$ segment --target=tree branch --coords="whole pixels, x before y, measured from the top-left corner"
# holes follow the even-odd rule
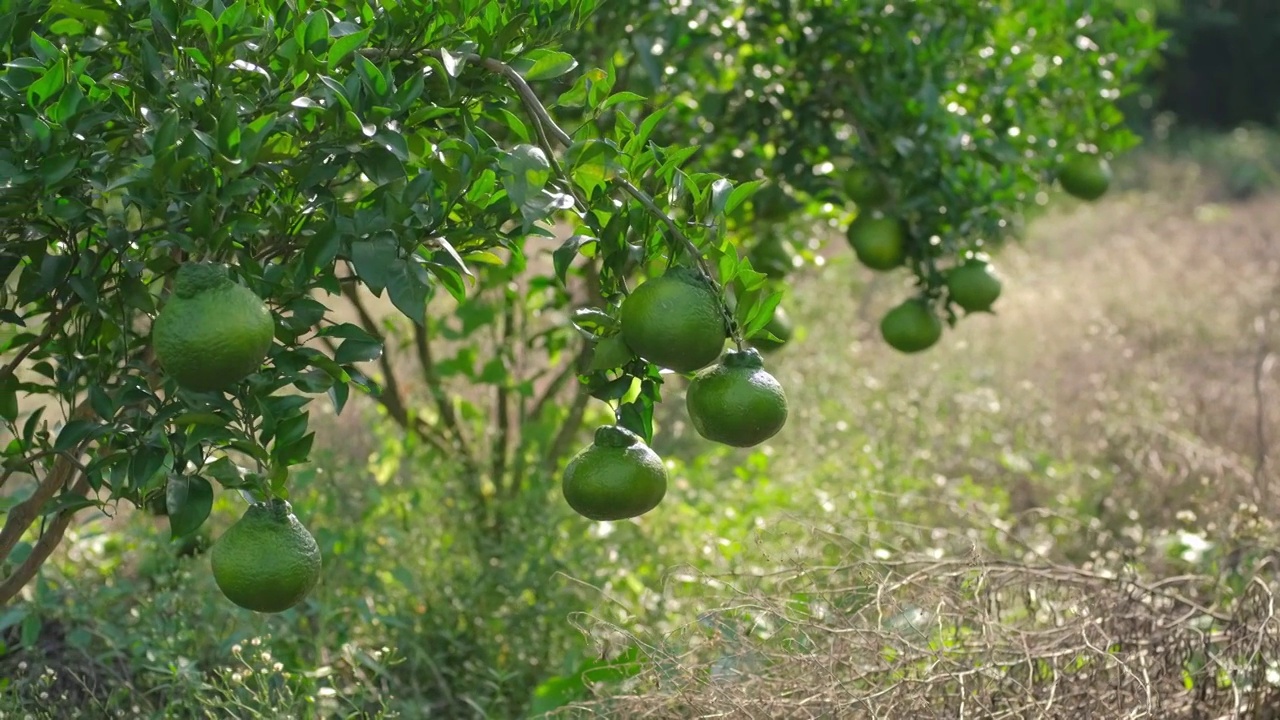
[[[0,607],[6,606],[32,579],[53,551],[60,543],[71,521],[78,509],[64,509],[58,513],[35,544],[24,562],[0,584]],[[81,472],[70,490],[72,494],[83,496],[89,491],[89,484],[87,476]]]
[[[425,331],[415,323],[414,329],[419,359],[426,358],[424,374],[429,376],[428,383],[437,404],[443,424],[453,432],[448,439],[435,427],[416,415],[411,414],[406,406],[388,353],[384,350],[379,362],[386,377],[386,389],[375,398],[402,429],[415,435],[448,457],[457,457],[462,463],[468,479],[466,485],[478,507],[484,507],[485,500],[475,458],[471,453],[451,405],[434,377],[434,366],[431,362],[429,349],[425,344]],[[353,285],[343,285],[342,292],[357,313],[361,325],[367,332],[386,342],[375,320],[359,296],[359,289]],[[329,345],[335,351],[330,340]]]
[[[79,468],[79,463],[74,458],[81,450],[82,444],[77,446],[57,456],[49,472],[30,497],[14,506],[7,513],[4,525],[0,532],[0,559],[7,558],[34,521],[40,514],[42,508],[58,491],[67,486]],[[93,412],[86,401],[74,409],[67,420],[87,419]]]
[[[516,92],[534,124],[543,150],[556,172],[573,192],[573,183],[556,164],[554,148],[550,146],[548,138],[567,148],[573,144],[572,137],[559,126],[528,83],[515,68],[499,60],[465,52],[464,58],[495,74],[501,75]],[[725,293],[697,246],[680,228],[673,218],[662,210],[651,196],[624,178],[614,178],[613,182],[642,205],[650,214],[661,222],[690,256],[707,282],[711,284],[720,299],[721,310],[736,346],[741,350],[746,345],[741,331],[725,301]],[[427,51],[428,55],[442,60],[440,51]]]
[[[578,390],[565,421],[552,443],[543,462],[543,471],[549,474],[554,472],[560,462],[567,453],[571,443],[575,438],[579,431],[584,418],[586,409],[591,397],[585,385],[579,385]]]
[[[380,401],[396,421],[403,426],[408,426],[408,412],[405,406],[398,378],[386,347],[385,336],[379,328],[377,323],[362,301],[357,287],[350,285],[343,285],[340,290],[357,314],[361,325],[367,333],[379,339],[384,347],[378,361],[384,376],[384,390],[379,396]]]
[[[548,404],[556,398],[566,385],[569,379],[575,376],[580,362],[590,349],[590,345],[584,343],[582,349],[552,379],[537,398],[527,417],[536,420],[542,413]]]
[[[48,314],[46,318],[44,327],[40,335],[24,345],[8,363],[0,367],[0,382],[4,382],[15,374],[18,366],[33,352],[39,347],[44,345],[61,326],[61,321],[66,312],[67,308],[64,306]]]
[[[399,416],[388,407],[383,397],[379,396],[373,399],[386,409],[394,422],[407,432],[413,432],[420,439],[443,453],[451,454],[454,450],[448,443],[434,428],[421,418],[416,416],[410,418],[406,416]],[[325,337],[320,340],[332,352],[336,352],[336,346],[330,338]]]
[[[452,404],[451,399],[444,390],[442,380],[438,373],[425,328],[414,324],[414,345],[425,382],[435,404],[442,423],[449,429],[456,451],[461,454],[463,460],[469,470],[476,471],[478,464],[470,442]]]

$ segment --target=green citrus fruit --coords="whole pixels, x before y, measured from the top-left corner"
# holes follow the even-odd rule
[[[156,319],[152,331],[153,348],[163,370],[182,387],[200,392],[222,389],[235,384],[260,368],[271,346],[274,334],[274,324],[271,314],[261,299],[248,288],[234,282],[223,265],[204,263],[187,263],[180,267],[175,278],[173,294]]]
[[[693,372],[713,362],[723,350],[727,333],[721,302],[706,280],[697,271],[686,268],[675,268],[662,276],[643,283],[623,301],[620,313],[621,334],[628,346],[640,357],[650,362],[677,372]]]
[[[1068,193],[1078,198],[1091,201],[1099,198],[1107,192],[1113,177],[1112,169],[1106,159],[1098,156],[1081,154],[1071,157],[1059,168],[1058,179],[1063,189]]]
[[[753,348],[740,351],[729,351],[719,363],[698,373],[690,383],[686,395],[686,404],[692,425],[706,439],[736,447],[750,447],[763,442],[776,434],[785,424],[788,414],[788,404],[783,388],[773,376],[764,370],[760,353]]]
[[[914,353],[922,351],[932,346],[940,339],[943,328],[941,320],[936,316],[927,303],[920,299],[914,298],[904,302],[888,311],[882,319],[880,325],[881,333],[888,345],[904,353]]]
[[[843,176],[843,183],[846,194],[857,206],[869,208],[882,205],[889,200],[890,194],[888,185],[877,171],[865,167],[860,166],[849,169]]]
[[[566,467],[562,483],[562,494],[571,508],[588,519],[599,521],[614,521],[640,516],[656,507],[666,495],[667,473],[661,458],[634,433],[620,426],[602,426],[596,430],[593,443],[573,457]]]
[[[240,519],[215,542],[210,553],[213,575],[218,586],[225,596],[238,606],[261,613],[278,613],[293,607],[302,601],[317,583],[321,570],[321,555],[316,541],[292,513],[290,503],[274,498],[271,502],[252,504]]]
[[[947,272],[945,281],[950,299],[967,312],[988,312],[1001,293],[1002,283],[989,264],[980,260],[970,260]]]
[[[905,226],[896,218],[866,214],[860,214],[850,225],[847,231],[847,239],[861,262],[869,268],[879,271],[886,271],[899,267],[906,260],[906,245],[907,239]]]
[[[799,205],[778,183],[770,183],[759,190],[753,198],[752,203],[754,210],[754,219],[759,222],[771,222],[776,221],[795,211]]]
[[[792,339],[794,330],[793,325],[787,313],[782,307],[776,307],[770,320],[761,331],[750,338],[751,344],[762,352],[772,352],[780,348]],[[769,338],[770,334],[778,339]]]
[[[788,241],[775,235],[770,235],[756,245],[748,254],[748,258],[753,268],[771,278],[780,279],[786,276],[794,270],[796,265],[797,253]]]

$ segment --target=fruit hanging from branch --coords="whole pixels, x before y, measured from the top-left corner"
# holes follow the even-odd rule
[[[269,350],[274,336],[274,321],[264,302],[250,289],[233,281],[226,266],[220,264],[190,262],[180,266],[174,277],[173,292],[154,322],[151,341],[162,370],[185,389],[202,392],[227,389],[259,369]]]
[[[564,471],[562,482],[562,494],[569,506],[586,518],[597,521],[615,521],[637,517],[657,507],[665,496],[667,489],[667,472],[661,458],[636,434],[620,426],[602,426],[595,431],[593,442],[570,460]]]
[[[690,383],[686,395],[686,404],[691,423],[699,434],[706,439],[735,447],[752,447],[764,442],[778,433],[786,423],[788,406],[784,390],[778,381],[765,370],[760,353],[754,349],[728,351],[718,363],[697,373]]]
[[[218,587],[229,600],[243,608],[262,613],[279,613],[294,607],[308,595],[320,579],[322,563],[320,550],[314,538],[298,520],[287,501],[276,499],[251,505],[239,520],[224,532],[213,545],[210,554],[213,575]]]

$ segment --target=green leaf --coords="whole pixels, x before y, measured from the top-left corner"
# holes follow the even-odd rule
[[[217,127],[217,134],[218,150],[226,157],[234,160],[239,158],[239,154],[241,138],[241,130],[238,109],[234,100],[226,100],[223,104]]]
[[[499,161],[499,166],[503,171],[502,182],[512,202],[518,207],[523,207],[538,195],[551,178],[551,164],[541,148],[530,144],[519,144],[503,155]]]
[[[381,295],[391,275],[393,266],[399,256],[399,248],[395,238],[390,235],[380,235],[371,239],[354,241],[352,245],[352,262],[361,281],[377,295]]]
[[[33,613],[25,617],[21,624],[19,639],[20,646],[26,648],[34,648],[39,640],[43,626],[41,617],[37,614]]]
[[[590,139],[576,143],[568,149],[566,155],[573,180],[590,192],[605,185],[624,170],[619,160],[620,152],[612,141],[596,139]]]
[[[334,40],[327,56],[327,70],[331,73],[350,55],[364,45],[372,30],[367,28],[353,33],[344,35]]]
[[[61,57],[61,54],[56,45],[36,33],[31,33],[29,40],[31,49],[36,57],[42,62],[48,65]]]
[[[362,55],[356,55],[354,62],[356,70],[371,92],[378,97],[382,97],[388,94],[390,88],[386,77],[374,63]]]
[[[430,271],[444,286],[455,300],[461,302],[467,299],[466,286],[462,273],[453,267],[435,262],[430,262],[426,264]]]
[[[440,247],[439,251],[433,255],[433,259],[441,263],[450,265],[466,276],[474,277],[461,256],[450,242],[445,237],[437,237],[432,240]],[[444,253],[445,259],[443,260],[438,257],[440,253]]]
[[[618,104],[625,103],[631,103],[644,102],[646,98],[636,93],[628,91],[622,91],[611,96],[603,103],[602,107],[606,109]]]
[[[732,215],[732,213],[746,201],[750,199],[760,188],[764,184],[765,180],[754,180],[742,184],[732,190],[725,204],[723,213],[727,216]]]
[[[743,323],[743,335],[749,337],[754,335],[761,331],[770,321],[783,296],[782,292],[775,292],[769,294],[760,302],[754,305],[749,315]]]
[[[340,345],[335,353],[334,361],[341,365],[346,365],[357,362],[363,362],[377,360],[382,354],[384,350],[382,341],[380,341],[367,336],[363,338],[349,338]]]
[[[34,83],[27,90],[29,103],[34,107],[39,107],[59,93],[66,83],[66,75],[64,66],[60,63],[55,63]]]
[[[597,243],[597,238],[582,234],[575,234],[569,238],[558,248],[553,253],[553,264],[556,275],[562,284],[566,282],[567,273],[572,262],[583,247]]]
[[[606,336],[617,332],[619,328],[618,320],[608,313],[598,308],[579,308],[572,313],[571,321],[575,328],[581,332],[589,339]]]
[[[564,52],[548,50],[536,50],[527,54],[522,60],[522,65],[528,63],[528,68],[523,70],[522,74],[527,81],[535,81],[551,79],[561,76],[577,67],[578,63],[570,54]]]
[[[307,51],[318,57],[322,57],[328,49],[330,40],[329,33],[329,21],[327,13],[322,10],[316,10],[309,16],[305,25],[298,29],[301,34],[300,43]]]
[[[350,386],[345,382],[337,382],[327,392],[328,395],[334,407],[335,414],[341,414],[350,396]]]
[[[19,385],[16,377],[12,375],[7,375],[0,379],[0,418],[8,422],[16,421],[19,411],[18,399],[17,394]]]
[[[404,259],[398,259],[394,263],[387,282],[387,289],[390,300],[404,315],[419,326],[425,326],[426,322],[425,314],[429,285],[428,274],[425,268],[419,263]]]
[[[40,176],[46,188],[53,188],[71,175],[77,168],[79,161],[79,154],[71,153],[44,158],[40,165]]]
[[[653,421],[654,401],[650,394],[655,386],[653,381],[646,380],[641,383],[641,393],[635,400],[622,404],[618,411],[618,424],[640,436],[647,443],[653,443]]]
[[[170,525],[171,539],[176,539],[191,534],[201,527],[211,512],[213,500],[213,489],[211,483],[200,475],[176,475],[170,477],[166,491],[166,507]]]
[[[54,450],[58,452],[67,452],[73,450],[84,440],[97,431],[100,427],[99,423],[89,420],[72,420],[65,425],[59,433],[54,444]]]
[[[315,435],[314,433],[308,433],[297,440],[274,448],[273,455],[277,462],[286,466],[304,462],[309,458]]]
[[[151,482],[160,471],[167,456],[166,450],[162,447],[155,445],[144,445],[135,449],[130,459],[128,472],[130,486],[136,489],[149,487]]]

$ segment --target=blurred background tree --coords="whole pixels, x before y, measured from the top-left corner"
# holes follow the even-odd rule
[[[1244,124],[1274,125],[1280,121],[1280,86],[1275,75],[1280,49],[1280,4],[1269,0],[1156,0],[1150,4],[1160,27],[1170,35],[1161,59],[1152,72],[1150,89],[1155,100],[1151,107],[1153,111],[1174,113],[1182,124],[1220,130],[1231,129]]]

